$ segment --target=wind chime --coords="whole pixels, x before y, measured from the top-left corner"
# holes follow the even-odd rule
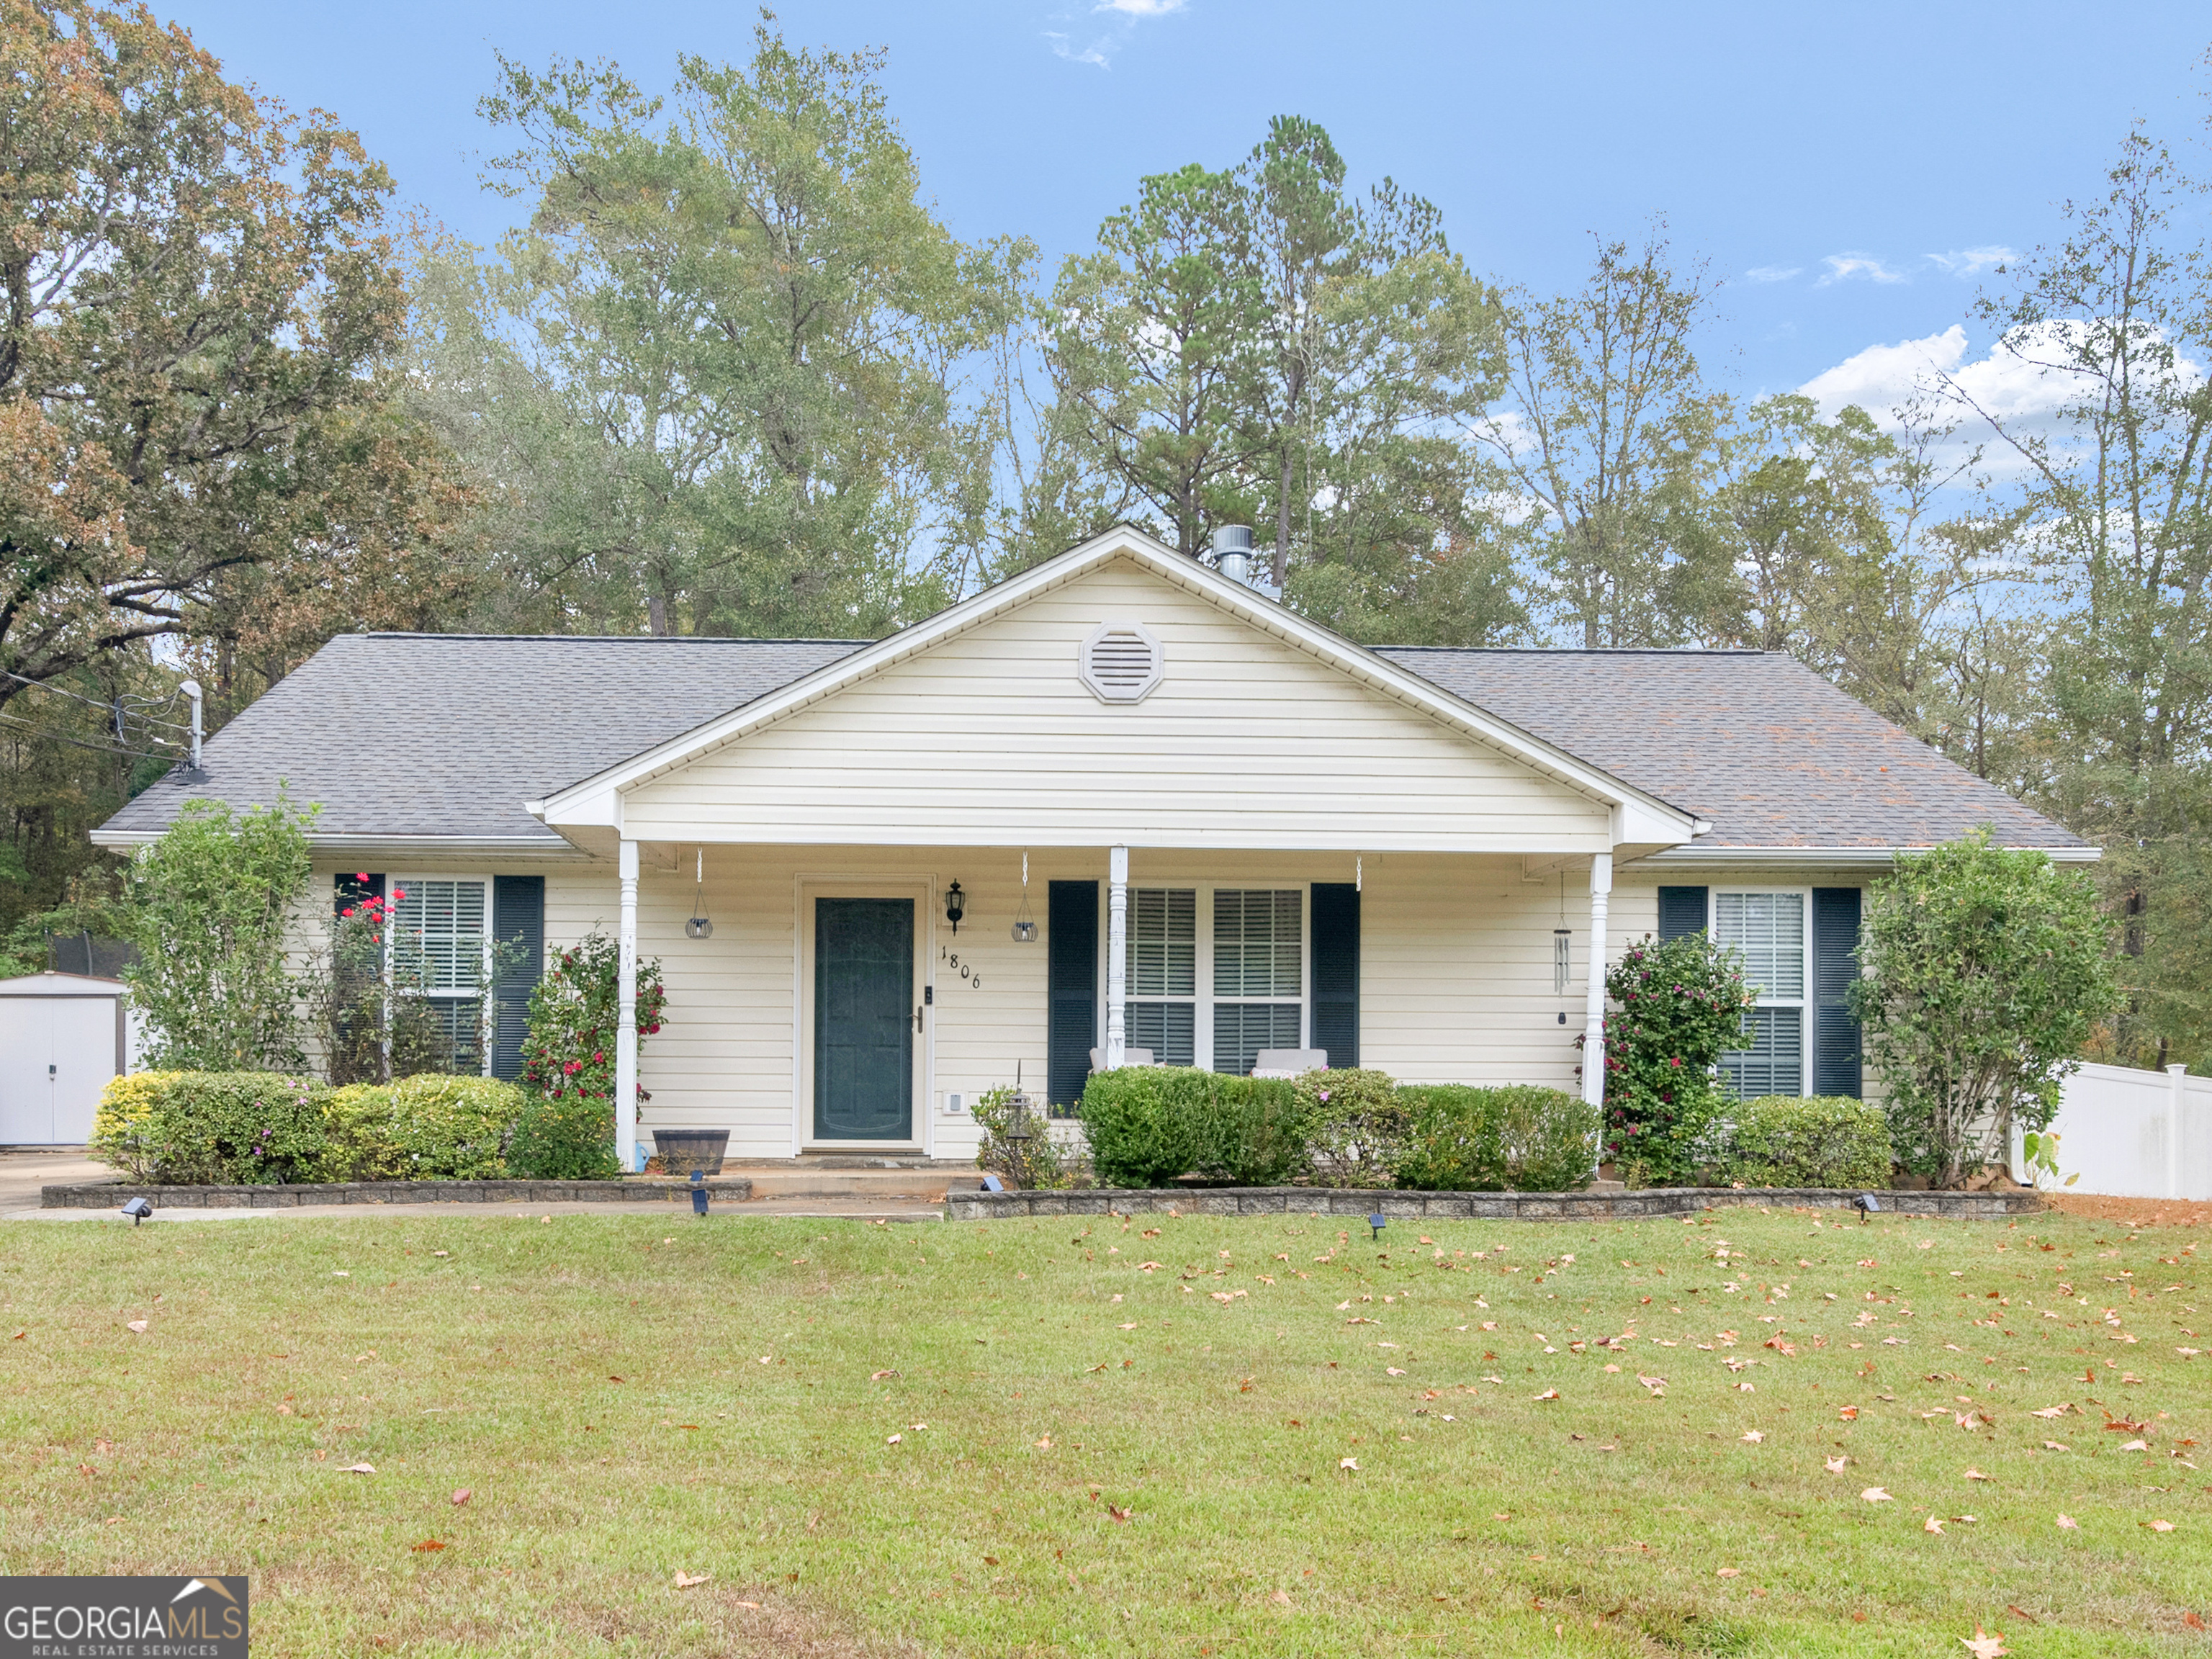
[[[1553,931],[1553,962],[1555,993],[1562,1005],[1557,1018],[1561,1026],[1569,1023],[1565,1004],[1569,992],[1571,973],[1571,932],[1565,924],[1565,876],[1562,871],[1559,885],[1559,924]]]

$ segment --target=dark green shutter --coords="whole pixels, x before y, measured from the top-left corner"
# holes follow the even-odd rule
[[[386,890],[386,876],[381,873],[363,874],[342,872],[334,878],[333,919],[368,897],[382,898]]]
[[[523,955],[499,983],[492,1067],[494,1076],[512,1080],[523,1072],[529,998],[543,975],[544,878],[541,876],[519,877],[501,876],[494,878],[493,930],[495,940],[520,943]]]
[[[1354,884],[1313,884],[1311,890],[1310,945],[1311,1047],[1326,1050],[1330,1068],[1351,1068],[1359,1066],[1360,892]]]
[[[1692,933],[1705,932],[1708,925],[1708,888],[1702,886],[1662,886],[1658,889],[1658,938],[1662,943]]]
[[[1097,1044],[1098,882],[1054,880],[1048,884],[1048,1097],[1050,1105],[1067,1106],[1079,1103],[1090,1073],[1090,1049]]]
[[[1817,889],[1813,890],[1814,968],[1815,1012],[1814,1093],[1823,1096],[1861,1097],[1863,1084],[1861,1026],[1848,1007],[1848,989],[1860,973],[1856,956],[1862,911],[1862,890],[1856,888]]]

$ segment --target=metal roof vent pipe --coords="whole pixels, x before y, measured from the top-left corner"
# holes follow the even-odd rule
[[[1243,585],[1249,585],[1254,533],[1249,526],[1238,525],[1217,526],[1212,534],[1212,546],[1217,568],[1225,576]]]

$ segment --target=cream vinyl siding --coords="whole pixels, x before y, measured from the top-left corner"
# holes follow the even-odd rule
[[[1152,846],[1589,852],[1609,846],[1607,808],[1128,562],[1106,565],[624,793],[623,832],[637,840],[920,845]],[[1164,681],[1140,704],[1102,704],[1078,678],[1082,641],[1106,622],[1139,622],[1158,637],[1164,654]]]

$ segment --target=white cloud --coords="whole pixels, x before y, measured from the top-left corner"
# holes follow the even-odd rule
[[[1136,27],[1147,21],[1182,12],[1188,0],[1096,0],[1091,8],[1091,15],[1105,17],[1099,33],[1079,46],[1072,33],[1058,31],[1042,32],[1054,55],[1066,61],[1110,70],[1113,58],[1128,42]],[[1063,21],[1072,15],[1071,11],[1056,15]]]
[[[1785,267],[1772,265],[1766,265],[1748,270],[1745,274],[1747,280],[1759,283],[1769,283],[1785,281],[1802,274],[1802,267]]]
[[[1891,432],[1902,428],[1901,411],[1917,400],[1926,421],[1956,427],[1943,452],[1961,459],[1974,446],[1981,446],[1984,463],[1995,477],[2018,472],[2026,464],[2014,450],[1997,439],[1988,422],[1996,422],[2015,440],[2040,438],[2063,447],[2076,435],[2061,412],[2094,395],[2095,384],[2069,365],[2090,324],[2075,318],[2015,329],[1978,357],[1971,356],[1965,328],[1955,325],[1939,334],[1867,348],[1805,383],[1799,390],[1816,402],[1825,417],[1832,418],[1844,405],[1859,404]],[[2203,367],[2181,357],[2171,371],[2184,388],[2202,382]]]
[[[1819,280],[1819,286],[1826,286],[1862,276],[1880,284],[1902,283],[1907,280],[1904,275],[1892,270],[1877,257],[1855,252],[1826,255],[1823,261],[1828,270]]]
[[[1106,51],[1117,43],[1103,39],[1079,50],[1072,43],[1069,36],[1063,33],[1046,31],[1043,37],[1049,42],[1055,55],[1062,59],[1080,64],[1089,64],[1104,70],[1110,69],[1110,61]]]
[[[1970,278],[1984,271],[2016,261],[2020,256],[2009,247],[2001,245],[1987,245],[1946,253],[1929,253],[1927,258],[1954,277]]]
[[[1831,418],[1844,405],[1858,404],[1893,427],[1893,410],[1911,400],[1923,387],[1933,385],[1940,374],[1955,371],[1964,358],[1968,346],[1964,327],[1954,325],[1940,334],[1889,345],[1875,345],[1865,349],[1803,384],[1798,390],[1818,403],[1824,416]]]

